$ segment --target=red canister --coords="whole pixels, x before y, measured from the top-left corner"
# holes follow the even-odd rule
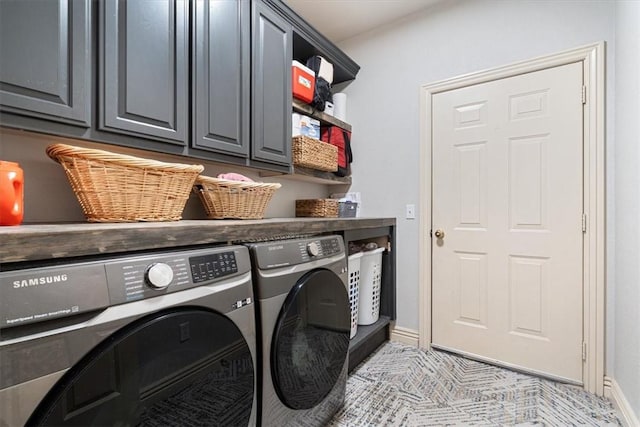
[[[23,171],[16,162],[0,161],[0,225],[19,225],[23,219],[23,182],[24,178]]]

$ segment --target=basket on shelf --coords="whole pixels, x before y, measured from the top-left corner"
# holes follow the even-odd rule
[[[357,213],[357,206],[358,206],[357,202],[346,201],[342,202],[342,200],[339,204],[339,217],[344,218],[355,218]]]
[[[175,221],[180,219],[194,182],[198,174],[204,170],[204,166],[161,162],[102,150],[71,146],[64,144],[52,144],[47,147],[46,152],[49,157],[62,165],[72,188],[88,221],[93,222]]]
[[[362,255],[364,253],[360,252],[348,256],[348,290],[351,312],[350,335],[350,339],[354,338],[357,332],[358,320],[359,294],[360,268]]]
[[[301,135],[292,138],[292,154],[294,166],[300,166],[323,171],[334,172],[338,170],[338,152],[337,147],[313,138]]]
[[[333,218],[338,217],[338,199],[303,199],[301,200],[296,200],[296,210],[295,208],[296,217],[318,217]]]
[[[205,209],[208,218],[213,219],[259,219],[263,218],[266,207],[276,190],[282,186],[278,183],[264,183],[228,180],[204,176],[200,176],[196,179],[194,190],[198,195]]]
[[[381,286],[382,274],[382,254],[386,248],[377,248],[375,250],[364,252],[360,261],[359,299],[358,316],[358,325],[369,325],[374,323],[379,319]]]

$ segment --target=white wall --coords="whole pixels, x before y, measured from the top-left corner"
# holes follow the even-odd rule
[[[640,228],[638,224],[640,217],[640,47],[640,2],[632,1],[618,1],[616,5],[616,94],[615,146],[616,224],[615,271],[616,275],[615,326],[614,377],[635,413],[640,417]]]
[[[610,122],[613,117],[613,68],[615,3],[610,1],[531,1],[477,0],[455,1],[447,0],[429,9],[392,24],[342,42],[341,46],[362,68],[356,80],[345,89],[348,95],[347,121],[353,124],[354,178],[352,190],[362,192],[364,215],[398,217],[397,244],[398,326],[418,330],[418,268],[419,221],[404,219],[404,204],[419,202],[419,170],[430,166],[419,164],[420,86],[440,80],[539,56],[553,53],[604,40],[607,44],[607,115]],[[608,224],[612,225],[614,212],[612,179],[608,179]],[[613,150],[612,125],[607,130],[608,168],[613,171]],[[609,286],[613,286],[613,258],[610,250],[608,260]],[[613,341],[609,339],[607,347],[608,356],[613,352]],[[608,309],[613,308],[612,292],[608,300]],[[613,324],[609,315],[608,328]]]
[[[309,198],[326,198],[332,191],[332,187],[277,177],[261,178],[255,170],[245,169],[235,166],[217,164],[179,156],[164,155],[147,151],[142,151],[84,141],[54,137],[47,135],[4,128],[0,128],[0,160],[18,162],[25,173],[25,190],[24,223],[46,222],[47,223],[85,221],[81,209],[67,181],[62,168],[45,154],[45,148],[52,143],[63,143],[79,146],[87,146],[169,162],[203,164],[205,168],[204,175],[216,177],[219,173],[232,172],[241,173],[257,181],[270,182],[280,182],[283,186],[276,191],[265,212],[266,218],[295,216],[295,200]],[[183,219],[205,219],[205,212],[196,195],[192,193],[183,213]]]

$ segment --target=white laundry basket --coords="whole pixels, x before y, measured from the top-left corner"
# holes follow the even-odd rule
[[[350,339],[354,338],[357,332],[358,318],[359,292],[360,273],[362,253],[356,253],[348,257],[348,289],[351,312],[351,318]]]
[[[360,262],[359,305],[358,312],[358,325],[369,325],[375,323],[379,317],[382,262],[382,253],[385,249],[379,248],[372,251],[364,252]]]

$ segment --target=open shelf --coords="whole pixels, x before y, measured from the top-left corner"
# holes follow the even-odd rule
[[[351,185],[352,180],[350,176],[346,177],[340,177],[331,172],[320,171],[304,167],[293,166],[292,170],[292,174],[288,175],[276,172],[260,172],[260,176],[264,177],[281,175],[293,179],[331,185]],[[292,106],[294,111],[300,113],[307,115],[319,120],[323,126],[330,125],[339,127],[350,132],[352,129],[351,125],[321,111],[317,111],[311,106],[297,99],[292,98]]]
[[[389,331],[390,317],[386,316],[380,315],[379,319],[374,323],[370,325],[358,325],[357,333],[350,342],[349,349],[349,373],[361,362],[383,343],[389,339]]]
[[[310,116],[319,120],[323,124],[327,124],[339,127],[350,132],[352,129],[351,125],[321,111],[316,111],[312,106],[294,98],[292,103],[294,111]]]
[[[306,22],[302,23],[303,19],[298,16],[297,23],[300,26],[294,26],[293,37],[293,58],[305,64],[308,58],[315,55],[319,55],[323,57],[333,64],[334,71],[332,84],[336,85],[345,82],[354,80],[360,68],[356,63],[339,49],[331,43],[314,36],[312,28]]]
[[[297,180],[332,185],[351,185],[351,176],[344,177],[340,177],[331,172],[321,171],[303,167],[294,167],[292,175],[273,171],[262,171],[258,174],[262,177],[280,176]]]
[[[312,179],[316,182],[321,182],[326,184],[347,185],[351,185],[351,176],[344,177],[340,177],[331,172],[321,171],[303,167],[294,167],[294,174],[304,178],[305,177]]]

